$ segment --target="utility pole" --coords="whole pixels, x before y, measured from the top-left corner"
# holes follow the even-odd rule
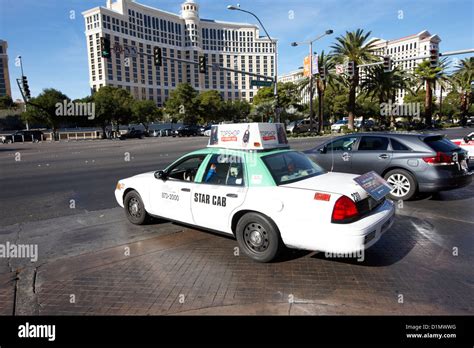
[[[313,88],[313,43],[318,40],[327,35],[333,34],[333,30],[328,29],[330,30],[326,30],[326,32],[311,40],[302,42],[294,42],[290,45],[294,47],[295,47],[302,44],[309,44],[309,53],[310,67],[309,86],[310,102],[309,100],[310,116],[310,132],[312,131],[313,127],[314,112],[313,111],[313,95],[314,97]]]

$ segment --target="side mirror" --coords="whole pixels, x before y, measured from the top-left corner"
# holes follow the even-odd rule
[[[327,147],[325,146],[321,148],[318,150],[321,154],[323,154],[327,153]]]
[[[161,170],[156,172],[155,171],[154,175],[156,179],[160,179],[164,181],[167,179],[167,175],[165,171]]]

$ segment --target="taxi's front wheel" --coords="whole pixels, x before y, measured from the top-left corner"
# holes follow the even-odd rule
[[[250,258],[258,262],[269,262],[275,259],[283,249],[283,244],[277,227],[274,222],[267,217],[257,213],[247,213],[239,220],[236,229],[236,239],[241,249]]]
[[[142,200],[139,194],[135,191],[130,191],[125,195],[124,202],[124,206],[126,215],[129,221],[133,224],[140,225],[144,224],[148,221],[149,217],[146,211]]]

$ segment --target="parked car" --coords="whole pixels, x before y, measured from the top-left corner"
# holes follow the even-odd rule
[[[179,137],[188,136],[196,136],[200,135],[201,131],[200,126],[194,125],[186,125],[188,126],[183,126],[178,128],[173,135],[173,137],[177,136]]]
[[[473,161],[474,163],[474,132],[471,132],[471,133],[467,135],[461,139],[453,139],[452,142],[468,152],[469,161]]]
[[[162,129],[155,129],[150,131],[149,134],[150,137],[160,137],[171,136],[173,132],[174,131],[170,128],[166,128]]]
[[[20,130],[22,131],[17,131],[13,134],[0,136],[0,139],[2,143],[26,142],[38,142],[43,140],[43,132],[36,130]]]
[[[211,136],[211,131],[212,125],[209,125],[205,127],[203,131],[203,135],[209,137]]]
[[[348,120],[343,120],[345,119],[338,121],[332,125],[331,126],[331,131],[334,132],[340,132],[342,127],[347,126],[348,124]]]
[[[311,128],[311,122],[309,118],[308,119],[300,120],[291,122],[286,128],[287,133],[294,134],[298,134],[302,133],[309,132]],[[318,123],[314,118],[313,121],[313,126],[312,131],[317,131],[318,127]]]
[[[141,130],[132,130],[128,132],[120,135],[120,140],[131,139],[135,138],[136,139],[142,139],[145,137],[145,133]]]
[[[396,200],[407,200],[413,197],[416,192],[438,192],[463,187],[471,183],[472,177],[468,171],[467,152],[443,136],[436,134],[392,133],[364,133],[345,135],[329,141],[308,152],[313,154],[317,163],[327,170],[332,171],[359,174],[374,171],[386,179],[394,187],[389,197]]]

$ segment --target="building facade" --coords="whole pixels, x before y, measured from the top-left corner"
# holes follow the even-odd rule
[[[4,96],[8,95],[8,96],[12,97],[9,73],[8,62],[8,56],[7,51],[8,45],[6,41],[0,39],[0,96]]]
[[[233,72],[219,70],[217,66],[254,73],[270,77],[274,75],[274,46],[271,40],[260,36],[258,27],[251,24],[226,22],[199,18],[199,5],[193,0],[188,0],[181,4],[180,14],[176,14],[143,5],[131,0],[107,0],[105,7],[97,7],[84,12],[89,68],[89,81],[92,92],[103,86],[112,86],[126,89],[137,99],[145,99],[154,100],[160,107],[169,97],[170,93],[179,83],[190,83],[197,91],[217,90],[224,100],[244,99],[251,102],[258,88],[251,86],[251,80],[257,78]],[[198,65],[173,60],[178,59],[197,62],[200,55],[205,55],[209,64],[217,68],[209,68],[206,74],[200,74]],[[102,58],[100,52],[100,37],[110,38],[113,53],[110,59]],[[162,48],[163,63],[161,67],[154,67],[152,54],[155,46]]]
[[[433,49],[439,49],[439,44],[441,40],[439,36],[430,34],[428,30],[424,30],[419,33],[393,40],[389,40],[377,39],[375,45],[374,54],[380,56],[390,56],[393,61],[422,56],[429,56],[430,50]],[[417,59],[396,63],[394,63],[394,66],[399,66],[405,71],[413,74],[415,67],[424,59]],[[396,95],[396,102],[401,105],[407,92],[399,90]],[[440,93],[440,87],[436,86],[435,95]]]
[[[304,69],[302,68],[282,75],[278,77],[278,82],[284,83],[288,83],[289,82],[297,84],[303,80],[304,78],[305,80],[304,73]],[[310,100],[310,97],[309,88],[306,88],[300,92],[300,102],[303,104],[308,104]],[[316,83],[316,80],[312,82]]]

